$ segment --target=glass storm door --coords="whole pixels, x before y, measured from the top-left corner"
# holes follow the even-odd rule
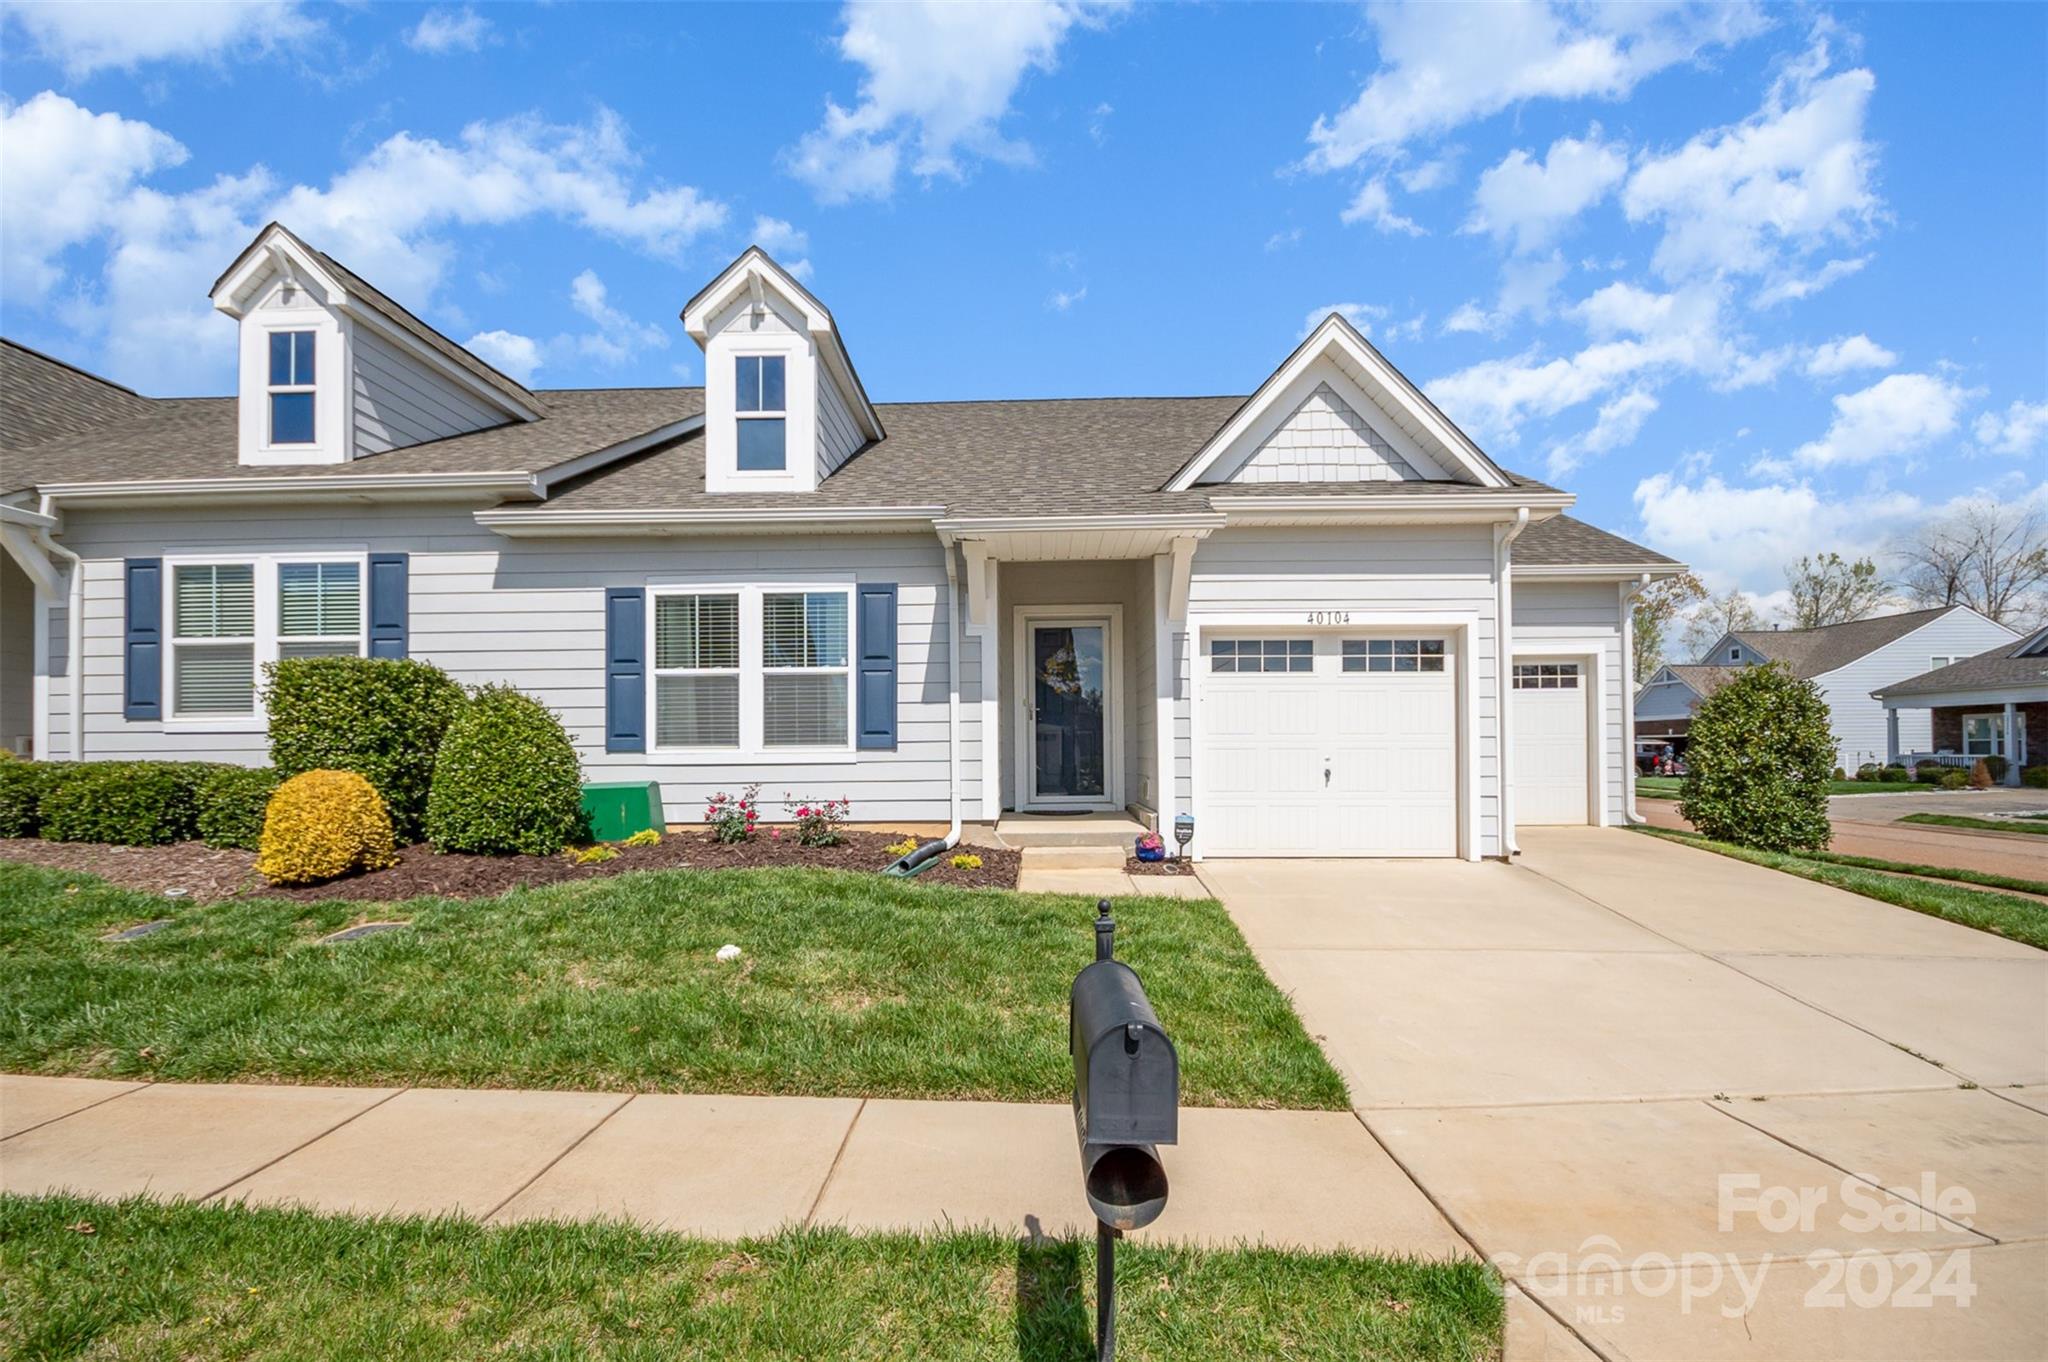
[[[1032,771],[1034,804],[1101,803],[1107,798],[1105,699],[1107,691],[1107,625],[1100,623],[1035,624],[1030,628]]]

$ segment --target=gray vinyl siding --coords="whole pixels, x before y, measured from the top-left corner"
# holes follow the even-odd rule
[[[86,557],[86,755],[93,758],[199,758],[261,765],[268,757],[264,733],[225,725],[126,721],[122,715],[122,557],[207,550],[254,552],[404,551],[410,554],[410,655],[433,662],[464,683],[507,682],[542,700],[562,718],[579,750],[586,780],[659,780],[671,821],[696,821],[709,794],[760,781],[767,812],[778,817],[783,795],[849,797],[855,821],[943,821],[949,816],[948,689],[945,573],[937,541],[923,536],[817,536],[706,540],[507,540],[475,526],[469,510],[388,506],[330,510],[227,509],[203,514],[136,511],[71,511],[64,542]],[[604,751],[604,588],[696,574],[743,582],[807,572],[899,584],[898,748],[890,752],[860,752],[856,761],[807,765],[755,759],[710,764]],[[52,734],[64,732],[63,687],[52,684]]]
[[[35,597],[33,583],[10,555],[0,552],[0,746],[27,755],[33,730]]]
[[[1646,685],[1634,702],[1634,716],[1638,722],[1646,720],[1679,720],[1692,718],[1700,698],[1690,686],[1680,680],[1672,679]]]
[[[857,426],[845,401],[820,362],[817,366],[817,390],[816,419],[818,471],[821,480],[831,474],[860,448],[863,442]]]
[[[364,326],[355,326],[349,339],[353,362],[353,424],[356,456],[373,454],[501,424],[508,418]]]
[[[1480,787],[1465,794],[1476,802],[1481,855],[1500,855],[1498,791],[1496,648],[1497,601],[1490,527],[1484,526],[1222,529],[1202,542],[1193,560],[1189,607],[1191,628],[1205,615],[1268,612],[1277,626],[1293,625],[1315,609],[1382,614],[1475,614],[1478,623],[1460,665],[1474,669],[1475,697],[1468,738],[1476,745]],[[1184,732],[1178,748],[1182,800],[1192,797],[1188,747]],[[1464,778],[1465,758],[1460,752],[1460,781]]]
[[[1847,665],[1814,678],[1829,706],[1831,728],[1837,743],[1837,763],[1852,773],[1861,763],[1884,760],[1887,754],[1887,727],[1883,705],[1871,697],[1872,691],[1930,671],[1934,656],[1970,657],[2015,639],[2018,635],[1967,608],[1957,608]],[[1922,752],[1932,749],[1930,709],[1900,709],[1900,752]]]
[[[1606,757],[1604,818],[1609,825],[1624,825],[1627,764],[1624,719],[1633,686],[1625,671],[1627,660],[1623,650],[1619,589],[1616,583],[1549,583],[1514,580],[1512,596],[1513,625],[1511,639],[1516,655],[1538,655],[1548,640],[1600,640],[1603,687],[1595,710]]]

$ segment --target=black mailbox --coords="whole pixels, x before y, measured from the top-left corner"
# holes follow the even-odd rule
[[[1177,1051],[1149,1002],[1136,972],[1122,962],[1100,957],[1076,976],[1070,997],[1070,1046],[1074,1067],[1074,1112],[1088,1202],[1102,1223],[1120,1230],[1140,1229],[1158,1217],[1167,1201],[1167,1179],[1154,1146],[1177,1143],[1179,1072]]]

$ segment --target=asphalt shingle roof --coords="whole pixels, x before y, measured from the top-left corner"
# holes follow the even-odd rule
[[[1840,668],[1908,634],[1957,607],[1938,607],[1808,629],[1735,631],[1733,638],[1768,660],[1781,662],[1796,675],[1808,679]]]
[[[36,445],[76,433],[143,416],[153,408],[150,399],[25,346],[0,338],[0,448],[11,465],[16,454]]]
[[[1569,516],[1560,515],[1530,526],[1516,541],[1512,551],[1514,564],[1525,566],[1623,565],[1650,568],[1678,566],[1672,559]]]
[[[1703,698],[1711,695],[1741,670],[1741,668],[1707,664],[1667,664],[1668,670]]]
[[[2038,632],[2032,636],[2009,642],[1970,658],[1894,684],[1875,692],[1880,697],[1976,690],[2000,690],[2036,686],[2048,700],[2048,655],[2042,655],[2043,635]],[[2032,655],[2027,654],[2029,643],[2036,649]]]

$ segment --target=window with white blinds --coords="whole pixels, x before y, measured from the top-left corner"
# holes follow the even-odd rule
[[[654,600],[654,729],[656,746],[677,748],[738,747],[740,743],[740,675],[739,596],[731,593],[657,594]]]
[[[834,747],[846,745],[850,729],[849,702],[849,594],[843,591],[771,592],[762,597],[763,637],[763,744],[768,747]]]
[[[654,750],[687,751],[709,749],[758,754],[852,752],[852,587],[806,587],[736,586],[650,589],[650,716]]]
[[[360,565],[352,562],[288,563],[278,565],[278,628],[280,657],[355,656],[362,652],[363,612]]]
[[[179,715],[244,715],[254,713],[256,628],[254,564],[177,565],[172,572],[172,710]]]

